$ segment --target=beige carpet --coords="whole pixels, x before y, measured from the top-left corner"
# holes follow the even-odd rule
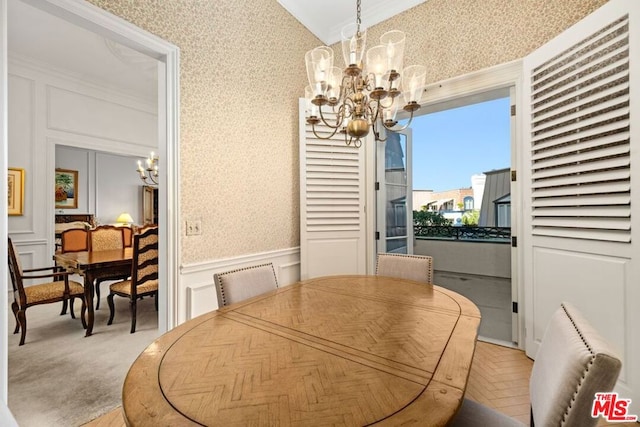
[[[130,334],[130,316],[128,300],[119,297],[115,297],[116,311],[113,325],[107,326],[109,310],[104,294],[100,310],[96,311],[93,335],[86,338],[79,318],[80,302],[76,301],[76,319],[71,319],[70,315],[60,316],[61,303],[31,307],[26,311],[28,325],[25,344],[19,347],[19,334],[12,334],[15,324],[10,307],[8,351],[9,355],[9,408],[21,427],[63,426],[68,427],[79,426],[121,405],[121,391],[123,382],[129,367],[141,352],[159,335],[157,319],[153,297],[138,302],[138,311],[136,333]],[[108,293],[108,283],[103,283],[103,294]]]

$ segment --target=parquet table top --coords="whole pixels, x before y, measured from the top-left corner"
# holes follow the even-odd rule
[[[148,347],[131,367],[123,388],[123,409],[128,425],[280,425],[284,426],[397,424],[444,425],[455,414],[462,400],[473,355],[480,318],[478,307],[460,295],[440,287],[394,278],[370,276],[331,276],[304,281],[198,317],[170,331]]]

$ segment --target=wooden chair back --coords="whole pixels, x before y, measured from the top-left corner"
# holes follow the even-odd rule
[[[71,229],[61,232],[61,253],[73,252],[88,251],[89,249],[89,231],[84,229]]]
[[[121,227],[123,230],[124,247],[132,247],[133,241],[133,236],[134,232],[132,227],[128,226],[125,226]]]
[[[131,293],[131,298],[136,299],[139,290],[148,287],[157,289],[158,275],[158,228],[149,228],[142,233],[133,236],[133,259],[131,279],[132,286]]]
[[[9,265],[9,269],[15,300],[21,308],[26,305],[26,297],[22,278],[23,274],[21,262],[11,238],[8,238],[8,251],[9,257],[8,261]]]
[[[111,250],[116,249],[122,249],[125,247],[124,242],[125,241],[123,227],[117,227],[109,225],[102,225],[104,226],[99,226],[94,229],[90,230],[89,239],[89,246],[91,251]]]
[[[277,288],[278,284],[274,268],[272,263],[258,265],[214,274],[214,281],[218,298],[218,302],[221,307],[253,297]]]

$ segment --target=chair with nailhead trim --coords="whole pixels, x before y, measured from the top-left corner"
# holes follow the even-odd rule
[[[433,283],[433,258],[429,256],[400,254],[392,253],[379,253],[377,257],[376,268],[376,275],[381,276],[386,276],[429,283]]]
[[[278,284],[273,265],[272,263],[258,265],[214,274],[214,278],[219,306],[222,307],[256,296],[277,288]]]
[[[622,364],[620,359],[611,347],[573,306],[565,302],[553,315],[547,327],[535,360],[530,380],[531,418],[531,426],[589,427],[597,425],[599,418],[592,418],[591,411],[596,392],[608,392],[612,390],[617,380]],[[523,426],[521,423],[479,403],[465,399],[452,425],[457,426]]]

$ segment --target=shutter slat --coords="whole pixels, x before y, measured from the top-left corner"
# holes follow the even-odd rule
[[[589,161],[585,163],[579,163],[585,160],[579,160],[574,163],[568,165],[564,165],[569,157],[558,158],[551,169],[539,170],[534,171],[533,179],[539,179],[583,173],[588,173],[603,170],[628,166],[631,162],[627,155],[622,157],[618,157],[594,161]],[[586,160],[601,159],[600,153],[589,152],[582,156],[574,156],[583,158]],[[620,151],[623,153],[628,153],[628,149]],[[614,152],[619,150],[606,150],[609,152]],[[586,155],[591,153],[591,156]],[[540,168],[545,167],[541,165]]]
[[[631,241],[629,232],[625,230],[587,230],[567,229],[552,227],[554,228],[539,227],[534,230],[533,234],[539,236],[557,237],[579,239],[585,239],[611,242],[628,243]]]
[[[532,203],[532,208],[545,207],[572,206],[610,205],[628,205],[630,202],[630,194],[613,194],[606,195],[588,195],[576,196],[576,195],[560,197],[537,197],[534,193],[534,199]]]
[[[534,208],[533,212],[535,216],[539,218],[546,217],[601,217],[624,218],[630,217],[630,205],[621,205],[619,206],[602,206],[592,207],[588,206],[566,207],[556,207],[558,206],[548,207]]]
[[[629,119],[624,119],[616,122],[599,124],[598,126],[590,129],[578,128],[572,133],[570,134],[546,141],[541,141],[546,138],[541,138],[537,140],[532,140],[533,144],[533,149],[535,152],[552,147],[575,142],[586,139],[590,139],[599,135],[614,133],[620,133],[627,132],[629,127]]]
[[[592,194],[600,196],[612,193],[617,193],[622,192],[628,195],[630,194],[630,185],[629,181],[617,181],[619,182],[596,183],[581,183],[581,185],[556,187],[535,189],[533,192],[533,197],[555,197]]]
[[[554,146],[547,150],[542,150],[532,155],[532,159],[537,163],[542,160],[551,157],[567,154],[572,152],[583,151],[605,145],[608,145],[620,143],[628,143],[629,139],[629,132],[622,132],[611,135],[609,135],[595,139],[584,141],[580,141],[570,144]]]
[[[544,188],[579,184],[592,182],[617,181],[630,178],[630,172],[627,168],[626,170],[606,171],[589,174],[565,177],[561,177],[535,181],[531,184],[533,188]]]
[[[533,222],[534,227],[539,226],[553,227],[572,228],[580,229],[581,228],[605,229],[614,230],[630,230],[630,222],[629,218],[578,218],[574,217],[568,218],[554,218],[536,217]]]

